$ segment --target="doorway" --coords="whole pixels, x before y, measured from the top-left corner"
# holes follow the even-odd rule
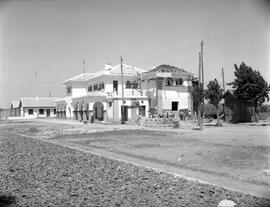
[[[123,110],[124,115],[123,113],[124,117],[124,121],[128,121],[128,106],[124,106],[124,112]],[[123,107],[123,106],[121,106],[121,111]]]
[[[145,116],[145,112],[146,106],[140,106],[139,109],[139,115],[143,116],[144,117]]]
[[[47,109],[46,112],[46,116],[49,117],[50,117],[50,109]]]
[[[94,111],[95,115],[95,119],[100,120],[98,121],[103,121],[103,111],[104,107],[102,103],[100,102],[96,102],[93,106]]]

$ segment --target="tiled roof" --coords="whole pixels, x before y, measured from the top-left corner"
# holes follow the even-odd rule
[[[65,83],[71,81],[78,82],[87,80],[93,76],[95,74],[91,73],[82,73],[76,76],[71,78],[64,81],[62,82]]]
[[[104,69],[100,71],[93,73],[82,73],[78,75],[63,82],[63,83],[81,81],[85,81],[90,80],[97,77],[104,75],[121,75],[121,65],[119,64],[114,66],[113,66],[110,68]],[[147,71],[144,70],[136,67],[135,67],[125,64],[123,64],[123,75],[126,76],[132,76],[140,74]]]
[[[173,66],[164,64],[162,65],[161,65],[152,69],[153,70],[148,71],[148,73],[155,72],[161,73],[163,72],[167,72],[182,73],[186,73],[188,75],[192,75],[192,73],[186,71],[186,70]]]
[[[25,107],[55,107],[56,105],[56,103],[54,101],[58,98],[40,98],[36,97],[38,98],[21,98],[22,106]]]
[[[87,79],[88,80],[104,75],[121,75],[121,65],[119,64],[114,66],[109,69],[105,69],[97,72],[92,74],[94,75]],[[132,76],[140,74],[144,72],[145,72],[145,70],[135,67],[125,64],[123,64],[123,76]]]

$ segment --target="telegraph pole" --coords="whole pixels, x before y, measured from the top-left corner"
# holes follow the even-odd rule
[[[223,88],[225,94],[225,84],[224,71],[223,67],[222,66],[222,76]]]
[[[202,76],[202,80],[203,92],[204,90],[204,74],[203,59],[203,49],[204,43],[205,42],[201,41],[201,66]],[[202,115],[204,119],[204,97],[203,99],[203,108]]]
[[[85,73],[85,62],[83,58],[83,73]]]
[[[124,87],[123,72],[123,63],[122,56],[120,56],[121,66],[121,74],[122,88],[122,99],[121,114],[121,124],[125,124],[124,111]]]
[[[199,52],[199,83],[201,83],[201,52]]]

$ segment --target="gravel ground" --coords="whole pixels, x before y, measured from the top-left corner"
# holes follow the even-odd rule
[[[8,134],[8,138],[2,138],[7,136],[0,137],[0,159],[1,163],[0,168],[0,206],[20,206],[208,206],[217,206],[222,199],[230,199],[237,203],[237,206],[256,206],[260,207],[265,206],[270,206],[270,200],[264,199],[229,191],[221,188],[189,181],[164,173],[106,158],[88,153],[85,153],[37,140],[17,136]]]

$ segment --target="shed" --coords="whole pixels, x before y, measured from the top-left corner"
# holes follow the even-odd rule
[[[224,101],[224,107],[225,117],[225,121],[234,123],[245,122],[254,122],[255,118],[255,110],[252,104],[246,102],[245,100],[241,99],[234,95],[233,90],[229,90],[223,95]]]

